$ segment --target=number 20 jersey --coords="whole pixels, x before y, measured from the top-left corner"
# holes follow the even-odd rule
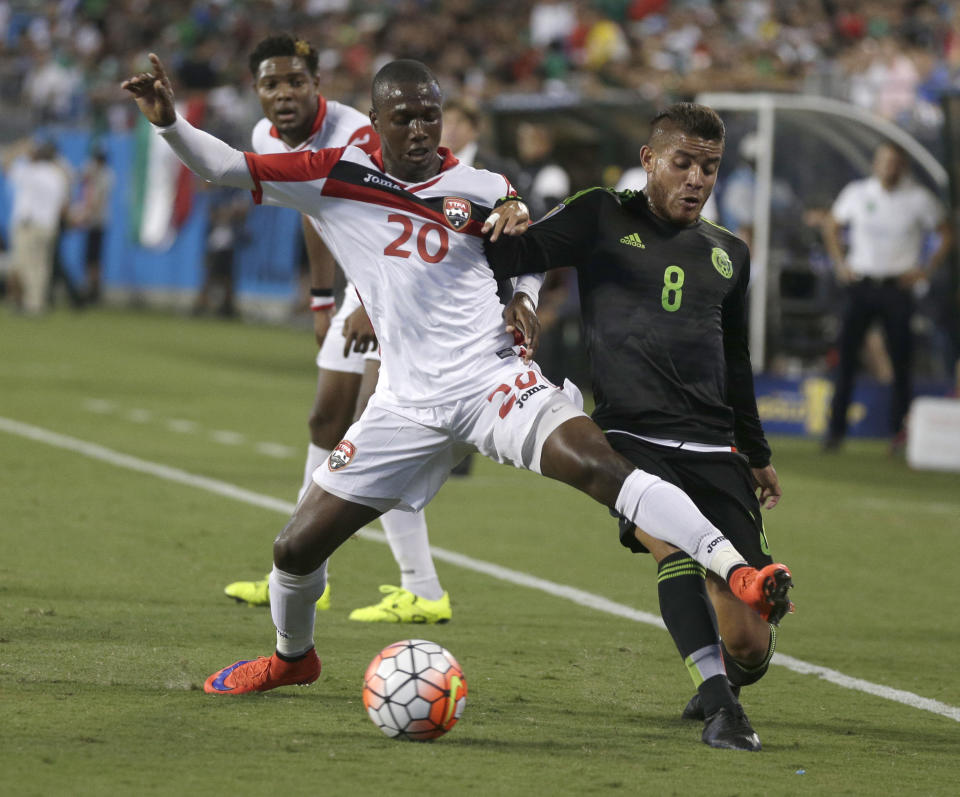
[[[385,173],[379,152],[369,154],[355,147],[272,155],[246,153],[247,165],[255,184],[254,200],[292,207],[319,220],[324,242],[355,286],[375,328],[383,359],[377,391],[394,403],[425,407],[454,402],[483,390],[486,371],[493,374],[514,339],[506,333],[492,271],[483,254],[481,226],[497,200],[514,192],[504,176],[462,165],[445,147],[439,150],[443,163],[439,173],[419,184],[407,184]]]

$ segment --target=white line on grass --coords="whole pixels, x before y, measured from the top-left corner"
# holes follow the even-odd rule
[[[120,453],[99,445],[0,416],[0,430],[76,453],[120,467],[200,489],[251,505],[289,515],[295,507],[293,503],[250,491],[228,483]],[[504,581],[538,590],[602,612],[634,621],[665,628],[660,617],[576,588],[550,581],[431,545],[432,554],[437,558],[460,567]],[[845,675],[837,671],[777,653],[771,662],[801,674],[812,674],[841,687],[866,693],[960,721],[960,708],[911,693]],[[364,539],[385,543],[386,537],[380,532],[366,529],[357,533]]]

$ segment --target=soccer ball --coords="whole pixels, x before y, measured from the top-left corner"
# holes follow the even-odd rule
[[[372,721],[386,736],[412,741],[425,741],[439,737],[451,729],[459,719],[465,707],[467,687],[463,672],[455,658],[440,645],[426,640],[415,639],[396,642],[387,646],[374,657],[364,675],[363,702]]]

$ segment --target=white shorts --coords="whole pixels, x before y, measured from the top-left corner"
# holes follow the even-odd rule
[[[576,387],[567,381],[562,391],[546,379],[535,364],[524,364],[520,358],[505,359],[497,372],[478,383],[475,395],[451,404],[425,408],[395,405],[375,392],[359,420],[353,424],[325,462],[313,472],[313,480],[330,494],[386,512],[393,508],[416,511],[422,509],[443,485],[451,469],[467,454],[475,450],[497,462],[540,472],[540,456],[545,439],[563,422],[584,415]]]
[[[359,308],[361,304],[353,284],[348,282],[345,288],[342,302],[331,320],[331,325],[316,358],[317,367],[325,370],[364,374],[366,360],[380,361],[379,349],[375,347],[365,353],[358,353],[351,350],[345,358],[343,354],[344,344],[343,329],[346,318]]]

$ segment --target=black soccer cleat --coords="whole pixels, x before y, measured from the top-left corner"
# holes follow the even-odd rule
[[[681,719],[703,721],[705,720],[705,714],[700,694],[698,691],[688,702],[681,715]],[[741,690],[740,686],[731,685],[731,690],[734,696],[738,698]]]
[[[755,752],[761,750],[761,744],[758,736],[750,724],[742,707],[738,704],[732,707],[723,707],[706,719],[702,735],[702,741],[709,746],[722,749],[741,750]]]

